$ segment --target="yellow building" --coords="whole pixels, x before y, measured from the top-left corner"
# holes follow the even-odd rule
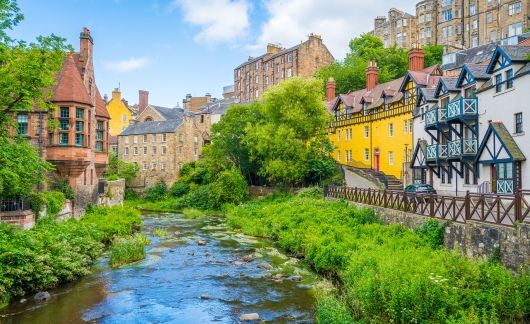
[[[110,136],[116,136],[123,130],[128,126],[133,117],[132,111],[129,108],[125,101],[121,97],[121,92],[117,87],[112,93],[112,98],[107,104],[107,109],[109,113],[111,118],[109,124],[109,132]]]
[[[366,71],[367,81],[366,88],[338,96],[331,105],[334,120],[329,129],[329,136],[335,148],[334,157],[339,164],[362,169],[371,169],[383,173],[390,180],[399,180],[403,183],[396,185],[399,187],[407,183],[411,175],[409,164],[413,147],[413,111],[415,107],[418,87],[423,87],[432,82],[441,72],[437,66],[424,69],[424,55],[422,49],[412,49],[409,55],[409,66],[410,70],[404,77],[381,84],[377,83],[379,71],[375,61],[371,61]],[[328,98],[330,92],[328,87]]]

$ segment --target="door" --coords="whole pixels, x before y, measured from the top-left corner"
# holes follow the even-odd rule
[[[495,193],[497,192],[497,169],[495,165],[496,164],[491,164],[491,169],[490,167],[491,173],[491,177],[490,175],[491,180],[491,184],[490,192]]]
[[[380,166],[380,156],[378,151],[377,150],[374,156],[374,167],[375,171],[379,172]]]

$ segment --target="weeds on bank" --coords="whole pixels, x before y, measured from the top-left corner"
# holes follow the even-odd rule
[[[115,268],[141,260],[145,258],[145,245],[148,245],[150,242],[144,233],[140,233],[133,236],[124,238],[117,238],[114,240],[110,249],[110,267]]]

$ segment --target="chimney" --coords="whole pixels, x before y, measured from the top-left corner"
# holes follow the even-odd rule
[[[326,98],[328,102],[329,101],[333,100],[336,96],[336,83],[332,76],[328,79],[326,88],[327,90],[327,94]]]
[[[211,103],[212,101],[212,97],[210,93],[206,93],[205,96],[207,99],[207,103]]]
[[[267,54],[271,54],[273,55],[279,53],[281,51],[281,47],[280,46],[275,44],[270,43],[268,44],[267,45]]]
[[[117,88],[115,88],[112,93],[112,100],[119,101],[121,100],[121,93],[119,89]]]
[[[422,71],[424,68],[425,55],[423,50],[420,46],[419,44],[415,43],[412,49],[410,50],[409,55],[409,70],[412,71]]]
[[[139,90],[139,99],[138,110],[138,114],[141,114],[145,109],[148,105],[148,100],[149,92],[144,90]]]
[[[80,58],[79,56],[80,61],[85,62],[90,58],[92,57],[93,47],[93,40],[90,34],[90,30],[88,28],[84,27],[82,32],[80,34]]]
[[[372,60],[370,60],[369,64],[366,70],[366,89],[369,91],[373,89],[378,83],[379,70],[376,62],[373,58]]]

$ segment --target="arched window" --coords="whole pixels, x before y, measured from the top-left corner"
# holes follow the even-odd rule
[[[150,117],[146,117],[144,121],[146,122],[153,121],[153,118],[149,116]]]

